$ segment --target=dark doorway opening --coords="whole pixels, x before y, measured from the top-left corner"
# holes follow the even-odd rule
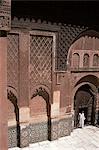
[[[92,91],[91,87],[87,84],[83,85],[77,90],[77,91],[74,97],[74,113],[75,111],[74,120],[74,126],[76,129],[79,125],[79,112],[80,114],[83,110],[84,111],[85,119],[86,117],[85,121],[85,125],[92,124],[90,125],[94,125],[95,123],[95,116],[96,102],[96,98]]]

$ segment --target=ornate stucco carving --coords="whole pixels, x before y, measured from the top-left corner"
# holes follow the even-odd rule
[[[11,26],[11,0],[1,0],[0,5],[0,30],[2,30],[9,31]]]

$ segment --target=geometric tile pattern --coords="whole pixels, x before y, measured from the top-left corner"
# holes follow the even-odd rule
[[[29,129],[29,143],[33,143],[43,141],[48,140],[48,126],[47,122],[43,122],[35,124],[30,124]]]
[[[21,129],[20,140],[21,147],[25,147],[29,145],[30,143],[34,143],[48,140],[48,122],[39,122],[41,123],[31,124],[25,128]],[[65,136],[70,134],[71,118],[63,119],[55,121],[51,121],[51,140],[55,140],[59,138],[60,137]],[[8,132],[8,145],[9,149],[11,147],[16,147],[17,145],[17,131],[16,127],[9,127]]]
[[[56,70],[61,71],[66,71],[67,67],[66,61],[67,63],[67,57],[68,51],[70,47],[73,42],[81,32],[85,31],[86,29],[85,27],[75,26],[64,25],[60,26],[61,30],[60,28],[59,35],[59,48],[57,50],[57,57]]]
[[[59,122],[59,130],[58,128],[59,132],[59,137],[63,137],[67,135],[70,135],[72,127],[72,118],[68,118],[64,119],[61,119]]]
[[[59,121],[52,121],[51,119],[51,140],[55,140],[58,139],[58,134],[59,130],[58,125],[59,125]]]
[[[64,118],[56,121],[54,120],[53,122],[51,119],[51,140],[55,140],[59,138],[60,137],[67,136],[65,135],[70,135],[71,132],[72,118]]]
[[[70,136],[65,136],[64,138],[60,138],[60,139],[53,142],[45,141],[46,142],[41,142],[34,144],[32,144],[28,147],[21,150],[99,150],[99,128],[94,126],[85,126],[83,129],[79,128],[75,129],[71,134]],[[16,149],[11,148],[13,149],[8,149],[11,150],[19,150],[19,148],[14,148]]]
[[[29,145],[29,135],[30,137],[28,130],[28,126],[25,128],[21,129],[21,130],[20,134],[21,132],[20,137],[20,145],[21,147],[25,147]]]
[[[52,47],[53,37],[35,35],[31,35],[30,38],[30,84],[31,88],[38,84],[44,84],[49,86],[49,88],[51,88],[51,84],[52,76],[51,78],[52,64]]]
[[[13,147],[17,147],[17,130],[16,126],[12,126],[14,127],[9,127],[8,130],[8,148]]]

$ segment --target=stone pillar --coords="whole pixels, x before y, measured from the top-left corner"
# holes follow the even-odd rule
[[[8,112],[7,107],[8,109],[7,104],[7,31],[9,31],[11,26],[11,0],[2,0],[0,4],[0,150],[2,149],[3,150],[7,150],[8,148],[8,118],[7,116]]]
[[[59,121],[59,116],[60,102],[60,91],[53,91],[53,104],[51,106],[51,140],[55,140],[58,139],[59,127],[58,129]]]
[[[84,54],[82,52],[80,56],[80,61],[79,68],[83,68],[83,60]]]
[[[22,31],[24,32],[20,33],[19,40],[19,55],[20,61],[19,68],[20,72],[19,79],[19,103],[18,101],[19,109],[19,113],[20,119],[19,117],[20,123],[20,146],[23,147],[28,146],[29,144],[29,137],[28,133],[29,121],[29,115],[30,117],[29,108],[29,34],[30,33]]]
[[[0,149],[5,150],[9,149],[8,148],[8,127],[7,122],[8,120],[7,113],[8,115],[7,110],[8,112],[7,107],[7,39],[6,37],[2,37],[4,36],[5,32],[4,31],[0,31],[0,35],[1,33],[0,38]],[[2,36],[2,32],[3,34],[3,36]]]
[[[73,117],[72,112],[72,97],[71,93],[72,89],[71,91],[72,87],[71,82],[72,78],[71,77],[71,73],[68,71],[62,75],[61,85],[60,90],[61,88],[61,103],[63,100],[63,104],[61,104],[61,108],[64,108],[64,113],[61,113],[61,115],[59,121],[59,137],[65,136],[70,134],[70,133],[72,129],[72,121]]]
[[[71,74],[69,71],[65,74],[64,74],[61,86],[61,93],[64,95],[60,96],[66,98],[64,100],[65,104],[64,105],[66,108],[65,113],[70,113],[71,111],[72,102],[71,89]]]
[[[93,53],[91,53],[89,57],[90,58],[89,63],[89,67],[92,68],[93,68]]]
[[[99,126],[99,93],[97,93],[96,102],[96,106],[95,119],[95,124],[98,124]]]

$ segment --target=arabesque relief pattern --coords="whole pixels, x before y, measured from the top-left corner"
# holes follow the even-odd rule
[[[11,24],[11,2],[8,0],[1,0],[0,7],[0,30],[10,30]]]

